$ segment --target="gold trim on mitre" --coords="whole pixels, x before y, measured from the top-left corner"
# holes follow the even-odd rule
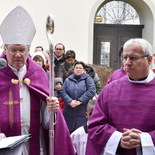
[[[19,80],[15,79],[11,79],[11,83],[14,84],[18,84],[19,82]]]
[[[30,85],[31,81],[29,78],[25,78],[24,81],[24,82],[26,85]]]

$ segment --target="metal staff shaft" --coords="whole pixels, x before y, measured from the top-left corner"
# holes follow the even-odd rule
[[[52,35],[54,31],[54,21],[52,16],[50,14],[47,18],[46,27],[46,32],[48,40],[49,45],[49,49],[50,63],[49,79],[50,87],[49,92],[49,96],[52,97],[54,96],[54,54],[52,40]],[[50,114],[49,130],[49,155],[54,155],[54,112],[51,111]]]

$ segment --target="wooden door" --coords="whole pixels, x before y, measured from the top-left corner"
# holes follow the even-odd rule
[[[122,25],[104,24],[94,24],[94,46],[93,59],[93,63],[99,65],[108,66],[115,70],[121,67],[121,62],[119,56],[119,51],[120,47],[124,44],[124,42],[131,38],[141,38],[142,36],[142,30],[144,27],[144,25]]]

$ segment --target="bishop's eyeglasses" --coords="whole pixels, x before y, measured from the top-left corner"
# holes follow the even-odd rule
[[[28,46],[16,48],[10,47],[5,46],[6,49],[12,54],[16,54],[18,52],[21,54],[25,54],[29,51],[29,47]]]

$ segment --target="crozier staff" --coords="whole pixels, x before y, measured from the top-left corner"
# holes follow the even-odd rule
[[[49,45],[49,57],[50,62],[49,77],[50,88],[49,93],[50,96],[54,96],[54,55],[53,48],[52,39],[52,35],[54,31],[54,21],[50,14],[47,18],[46,27],[46,33]],[[53,135],[54,131],[54,115],[55,115],[52,111],[50,114],[49,130],[49,153],[50,155],[54,155],[54,133]]]

